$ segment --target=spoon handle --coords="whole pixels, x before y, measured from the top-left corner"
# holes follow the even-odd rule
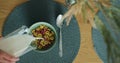
[[[62,57],[63,55],[62,43],[62,29],[60,27],[60,35],[59,46],[59,56]]]

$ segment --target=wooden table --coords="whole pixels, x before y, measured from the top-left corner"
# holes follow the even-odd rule
[[[91,32],[92,28],[93,27],[89,24],[84,24],[81,20],[79,13],[78,15],[75,15],[79,24],[80,29],[81,39],[80,48],[78,54],[74,60],[73,63],[102,63],[101,59],[99,58],[95,51],[93,45]],[[14,8],[18,5],[27,1],[28,0],[0,0],[0,35],[2,35],[2,31],[1,33],[2,29],[2,27],[4,24],[5,19]],[[63,0],[58,0],[58,2],[62,3],[66,2]]]

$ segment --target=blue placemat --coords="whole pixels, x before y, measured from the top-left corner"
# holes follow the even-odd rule
[[[99,57],[103,60],[104,63],[107,63],[107,47],[102,35],[101,34],[98,30],[93,28],[92,32],[92,36],[94,45],[94,48]]]
[[[108,63],[107,54],[108,53],[107,50],[107,45],[105,41],[104,40],[103,35],[99,32],[101,31],[97,31],[99,30],[93,28],[92,32],[92,36],[94,44],[94,47],[96,51],[99,56],[103,61],[104,63]],[[108,24],[105,18],[105,17],[101,11],[99,11],[98,14],[97,14],[102,21],[105,25],[107,28],[111,30],[111,29]],[[110,1],[113,3],[111,4],[118,8],[120,8],[120,4],[119,6],[120,0],[116,0],[114,1]]]
[[[63,6],[59,4],[54,2],[51,0],[32,0],[15,8],[8,17],[4,25],[3,30],[3,34],[4,36],[16,29],[22,26],[23,25],[25,25],[29,27],[30,26],[34,23],[38,22],[39,21],[44,21],[49,23],[53,25],[57,31],[57,33],[59,36],[58,32],[59,34],[59,29],[56,25],[56,21],[55,21],[57,16],[59,15],[57,14],[62,14],[66,12],[67,9]],[[72,63],[72,62],[76,56],[80,47],[80,36],[79,29],[76,19],[73,17],[71,22],[69,26],[67,27],[64,23],[63,28],[63,32],[62,30],[63,36],[63,56],[64,57],[60,58],[58,52],[59,52],[58,43],[59,43],[57,40],[57,43],[55,47],[50,51],[46,53],[40,53],[33,51],[32,51],[28,53],[23,56],[20,57],[20,61],[16,62],[19,63]]]

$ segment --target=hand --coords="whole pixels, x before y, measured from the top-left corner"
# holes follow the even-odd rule
[[[15,62],[19,60],[19,58],[14,57],[8,54],[1,50],[0,51],[0,63],[17,63]]]

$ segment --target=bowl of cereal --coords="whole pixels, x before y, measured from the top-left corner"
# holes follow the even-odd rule
[[[38,22],[34,24],[29,28],[29,34],[37,38],[44,38],[42,39],[37,39],[33,41],[32,41],[30,46],[32,46],[35,50],[36,51],[43,53],[46,52],[50,51],[55,45],[57,38],[56,30],[55,29],[51,24],[44,22]]]

